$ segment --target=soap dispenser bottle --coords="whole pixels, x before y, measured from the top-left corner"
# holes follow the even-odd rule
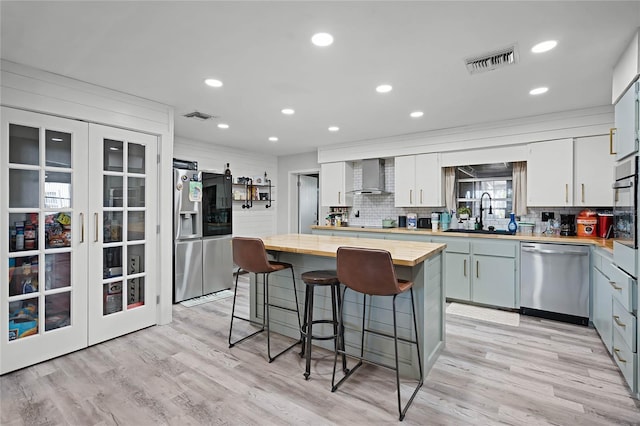
[[[510,215],[510,220],[508,226],[508,230],[513,233],[515,233],[517,230],[517,224],[515,218],[515,213],[511,212]]]

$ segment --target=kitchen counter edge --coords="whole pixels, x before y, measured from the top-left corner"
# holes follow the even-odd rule
[[[457,232],[446,232],[420,228],[416,229],[397,228],[371,228],[352,226],[344,227],[313,225],[310,229],[338,231],[363,232],[414,235],[448,237],[481,238],[504,239],[548,243],[580,244],[591,245],[606,249],[612,252],[613,248],[613,239],[607,239],[595,237],[559,236],[549,236],[536,234],[532,235],[514,234],[516,235],[490,234],[484,234]]]

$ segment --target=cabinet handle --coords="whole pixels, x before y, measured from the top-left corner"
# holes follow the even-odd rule
[[[626,324],[622,323],[619,319],[620,317],[616,315],[613,315],[613,318],[616,324],[621,327],[626,328]]]
[[[95,235],[94,242],[98,242],[99,238],[99,234],[98,225],[99,221],[98,220],[98,212],[94,213],[95,227]]]
[[[463,271],[464,277],[467,277],[467,259],[464,259],[463,262]]]
[[[424,190],[420,189],[420,204],[423,204],[423,191]]]
[[[584,183],[582,183],[581,186],[581,193],[582,203],[586,202],[585,201],[585,194],[584,189],[585,191]]]
[[[619,355],[620,349],[614,347],[613,350],[614,350],[614,354],[619,361],[623,363],[624,363],[628,362]]]
[[[622,290],[622,287],[620,287],[616,286],[614,281],[609,281],[609,284],[616,290]]]
[[[85,228],[84,221],[84,213],[80,212],[79,216],[81,223],[81,238],[80,243],[84,243]]]
[[[476,264],[476,278],[479,278],[479,262],[477,259]]]
[[[618,128],[610,128],[610,155],[614,155],[618,153],[616,152],[614,152],[613,149],[613,138],[614,134],[617,129]]]
[[[567,204],[569,200],[568,199],[568,184],[565,184],[565,201]]]
[[[614,197],[614,201],[617,202],[619,201],[618,190],[618,189],[617,187],[614,191],[615,196]]]
[[[339,190],[338,195],[338,204],[341,204],[341,193]]]
[[[412,189],[410,189],[410,204],[414,203],[412,201]]]

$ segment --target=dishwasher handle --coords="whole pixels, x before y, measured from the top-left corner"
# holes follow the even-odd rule
[[[583,251],[561,250],[539,249],[526,246],[522,246],[521,250],[527,252],[545,254],[570,255],[587,256],[589,252]]]

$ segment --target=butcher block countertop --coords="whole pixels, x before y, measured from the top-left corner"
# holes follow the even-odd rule
[[[338,247],[345,246],[388,250],[391,255],[394,264],[404,266],[414,266],[442,251],[446,248],[446,244],[434,243],[374,239],[347,237],[331,236],[304,234],[285,234],[265,237],[262,238],[266,249],[276,251],[306,254],[328,257],[336,257]]]
[[[491,234],[432,231],[429,229],[416,229],[412,230],[404,228],[382,228],[351,226],[347,227],[325,226],[316,225],[311,227],[312,229],[338,231],[363,232],[401,234],[407,234],[429,236],[476,238],[505,239],[546,243],[575,244],[586,244],[600,247],[613,251],[613,239],[608,239],[593,237],[559,236],[550,236],[538,234],[528,235],[517,234],[515,235]]]

